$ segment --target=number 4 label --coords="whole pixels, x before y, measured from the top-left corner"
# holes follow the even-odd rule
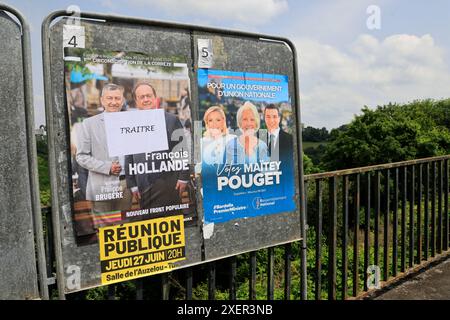
[[[63,28],[63,47],[81,48],[85,48],[85,29],[83,26],[71,25],[64,25]]]

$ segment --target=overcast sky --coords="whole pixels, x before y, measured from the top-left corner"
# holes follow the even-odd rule
[[[40,29],[42,21],[50,12],[67,8],[71,5],[76,5],[83,11],[120,15],[254,32],[289,38],[295,43],[298,53],[302,122],[307,126],[334,128],[351,121],[364,105],[374,108],[378,105],[393,102],[401,103],[424,98],[442,99],[450,97],[450,0],[416,1],[397,0],[393,1],[340,0],[325,1],[257,0],[223,1],[211,0],[82,0],[74,1],[0,0],[18,9],[27,19],[31,25],[34,97],[36,118],[36,126],[45,123],[43,91]]]

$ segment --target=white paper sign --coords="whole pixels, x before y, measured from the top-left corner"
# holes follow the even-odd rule
[[[85,48],[85,29],[83,26],[71,25],[64,25],[63,28],[63,48],[66,47],[81,48]]]
[[[198,39],[198,67],[201,68],[212,68],[213,66],[213,53],[212,40],[210,39]]]
[[[168,144],[164,109],[156,109],[154,110],[145,110],[121,112],[105,112],[104,117],[107,140],[109,156],[111,157],[150,152],[168,150]]]

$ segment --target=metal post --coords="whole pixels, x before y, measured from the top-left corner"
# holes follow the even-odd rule
[[[236,283],[237,267],[236,256],[234,256],[230,258],[230,286],[229,299],[232,300],[236,300]]]
[[[371,220],[370,216],[371,210],[371,198],[370,191],[371,193],[370,185],[371,181],[370,176],[370,172],[367,172],[366,176],[367,178],[367,196],[365,212],[365,221],[364,254],[364,291],[367,291],[368,289],[367,285],[368,275],[367,271],[370,263],[370,230]]]
[[[353,296],[357,297],[359,289],[359,243],[358,239],[359,233],[359,225],[360,221],[359,217],[360,213],[360,174],[357,174],[355,182],[356,186],[355,187],[354,204],[355,208],[354,215],[354,231],[353,244],[354,248],[353,249]]]
[[[52,108],[52,99],[53,101],[51,86],[52,87],[50,66],[51,62],[50,53],[50,22],[60,14],[55,13],[48,16],[44,21],[42,25],[42,31],[41,35],[43,43],[42,49],[43,65],[44,87],[46,112],[47,134],[49,154],[48,155],[48,160],[51,190],[58,190],[58,178],[56,172],[56,161],[57,157],[55,153],[55,147],[53,139],[49,139],[56,134],[51,115],[53,111]],[[65,300],[64,268],[62,259],[62,255],[60,221],[60,205],[58,196],[53,193],[51,207],[52,205],[52,215],[54,238],[54,243],[56,266],[56,274],[59,300]]]
[[[31,53],[30,29],[28,23],[20,12],[13,8],[4,4],[0,4],[0,9],[11,13],[19,20],[22,30],[22,36],[21,40],[22,48],[22,60],[24,91],[24,104],[26,128],[29,177],[30,193],[32,201],[32,212],[36,249],[39,283],[39,287],[42,299],[48,300],[49,296],[47,278],[44,241],[43,232],[42,216],[40,202],[39,182],[38,173],[36,143],[34,129],[34,112],[33,101]]]
[[[383,264],[383,277],[386,282],[389,278],[389,225],[390,203],[390,171],[388,168],[386,171],[385,181],[386,205],[386,209],[384,217],[384,237]]]
[[[337,221],[337,177],[333,176],[329,181],[329,204],[330,208],[329,239],[329,246],[328,269],[328,300],[336,300],[336,257],[337,235],[336,229]]]
[[[398,168],[395,168],[394,183],[394,201],[393,212],[394,216],[393,223],[393,243],[392,245],[393,249],[392,266],[392,273],[395,278],[397,276],[398,256],[398,199],[398,180],[399,176],[398,172]]]
[[[275,248],[271,247],[267,249],[268,258],[267,265],[267,300],[273,300],[274,298],[274,249]]]
[[[320,301],[321,297],[321,275],[322,269],[321,271],[322,250],[321,246],[322,238],[322,186],[321,181],[319,178],[316,182],[316,194],[317,216],[316,234],[315,263],[316,272],[315,291],[315,299]]]
[[[284,294],[284,299],[286,300],[290,300],[291,292],[291,266],[292,254],[291,243],[289,243],[285,245],[285,273]]]

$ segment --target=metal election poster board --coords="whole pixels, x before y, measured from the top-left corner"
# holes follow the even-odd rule
[[[0,40],[2,44],[0,51],[0,75],[0,110],[1,114],[0,139],[0,208],[0,300],[9,299],[27,299],[48,298],[48,292],[46,284],[46,274],[42,236],[42,224],[40,218],[39,190],[37,181],[37,169],[32,101],[30,44],[28,24],[16,10],[0,4]]]
[[[287,40],[246,33],[87,13],[75,18],[56,11],[43,22],[43,52],[48,131],[52,141],[50,145],[53,214],[57,263],[59,291],[66,293],[161,273],[300,239],[301,232],[300,201],[302,175],[299,138],[300,120],[294,46]]]

